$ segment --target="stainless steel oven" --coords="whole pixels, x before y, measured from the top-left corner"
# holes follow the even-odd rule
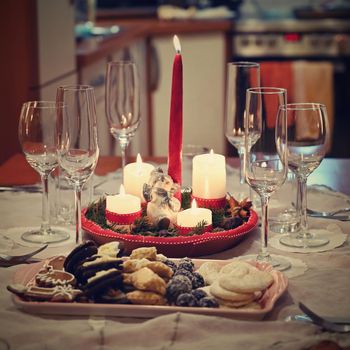
[[[299,20],[265,21],[248,20],[235,22],[232,34],[231,61],[239,60],[261,62],[262,84],[264,84],[264,74],[270,84],[273,78],[266,75],[273,74],[282,82],[292,78],[290,74],[285,76],[282,68],[288,66],[288,62],[293,67],[295,76],[296,68],[304,65],[306,70],[301,71],[301,77],[308,80],[298,86],[294,86],[295,95],[300,95],[300,90],[306,86],[306,97],[310,97],[310,92],[317,97],[318,90],[325,87],[321,79],[321,85],[317,80],[318,76],[316,68],[314,75],[307,69],[317,67],[330,68],[332,76],[327,80],[330,91],[324,90],[327,101],[329,112],[332,116],[332,143],[327,156],[343,158],[350,158],[350,21],[332,20]],[[264,72],[264,67],[275,67],[275,71]],[[292,102],[305,102],[303,101],[288,101]],[[272,61],[275,65],[269,65]],[[309,101],[313,102],[323,102],[321,101]],[[232,148],[228,153],[232,153]]]

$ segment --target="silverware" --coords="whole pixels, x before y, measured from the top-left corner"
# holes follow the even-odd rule
[[[34,250],[31,249],[33,248],[25,247],[26,250],[30,249],[30,251],[23,254],[16,253],[16,250],[23,251],[23,248],[18,249],[14,249],[14,254],[12,255],[0,253],[0,265],[2,266],[7,265],[9,266],[22,263],[47,248],[48,244],[45,245],[40,247]]]
[[[311,209],[307,209],[307,213],[309,216],[324,217],[334,216],[338,214],[343,213],[350,212],[350,208],[348,207],[346,208],[344,208],[332,211],[316,211]]]
[[[345,333],[350,332],[350,324],[339,323],[335,323],[323,318],[316,314],[307,307],[301,302],[299,302],[299,307],[306,315],[310,317],[314,324],[315,324],[328,331],[338,332],[341,333]]]
[[[6,192],[4,191],[13,192],[22,192],[37,193],[42,192],[42,188],[36,185],[21,185],[19,186],[0,186],[0,192]]]

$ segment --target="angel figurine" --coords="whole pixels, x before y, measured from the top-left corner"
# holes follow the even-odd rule
[[[168,223],[168,225],[176,223],[176,217],[181,207],[181,203],[174,195],[179,189],[179,185],[173,182],[172,178],[168,175],[165,174],[161,168],[156,168],[151,173],[149,183],[144,185],[143,192],[144,197],[148,203],[147,208],[147,215],[153,224],[159,225],[161,223]]]

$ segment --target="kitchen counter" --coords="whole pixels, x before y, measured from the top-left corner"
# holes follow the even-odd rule
[[[227,19],[213,20],[175,20],[169,21],[154,19],[119,20],[99,20],[96,24],[97,26],[108,27],[114,25],[120,26],[121,30],[116,34],[103,37],[94,37],[84,40],[77,45],[77,67],[79,69],[94,62],[103,57],[106,57],[114,51],[126,47],[135,40],[149,38],[155,36],[186,33],[224,32],[230,31],[232,27],[232,21]]]

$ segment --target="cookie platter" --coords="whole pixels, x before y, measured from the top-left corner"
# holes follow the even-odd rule
[[[220,306],[219,308],[197,307],[188,307],[168,305],[147,305],[125,304],[113,304],[78,302],[70,302],[28,301],[16,295],[13,295],[14,304],[23,311],[36,314],[65,315],[92,315],[143,318],[150,318],[174,312],[182,312],[218,316],[244,320],[261,320],[268,313],[272,310],[276,302],[282,294],[286,291],[288,284],[287,278],[280,272],[272,269],[270,265],[263,263],[251,262],[251,264],[261,271],[268,271],[273,278],[273,283],[264,291],[258,301],[260,308],[232,308]],[[25,285],[32,283],[36,275],[44,266],[45,262],[38,263],[25,266],[17,271],[14,277],[13,283]],[[215,263],[223,267],[229,264],[231,260],[212,260],[192,259],[195,269],[199,269],[204,263]],[[180,260],[178,259],[171,259],[176,263]]]
[[[123,242],[125,251],[130,252],[134,249],[141,247],[148,247],[155,246],[158,252],[163,254],[170,258],[191,257],[196,257],[213,254],[223,251],[237,244],[249,234],[257,226],[258,220],[258,215],[254,210],[250,209],[249,219],[238,227],[229,230],[217,232],[206,232],[200,235],[169,237],[158,237],[126,234],[122,234],[109,229],[104,229],[95,222],[85,217],[86,209],[82,211],[82,227],[90,238],[99,244],[103,244],[114,241]]]

